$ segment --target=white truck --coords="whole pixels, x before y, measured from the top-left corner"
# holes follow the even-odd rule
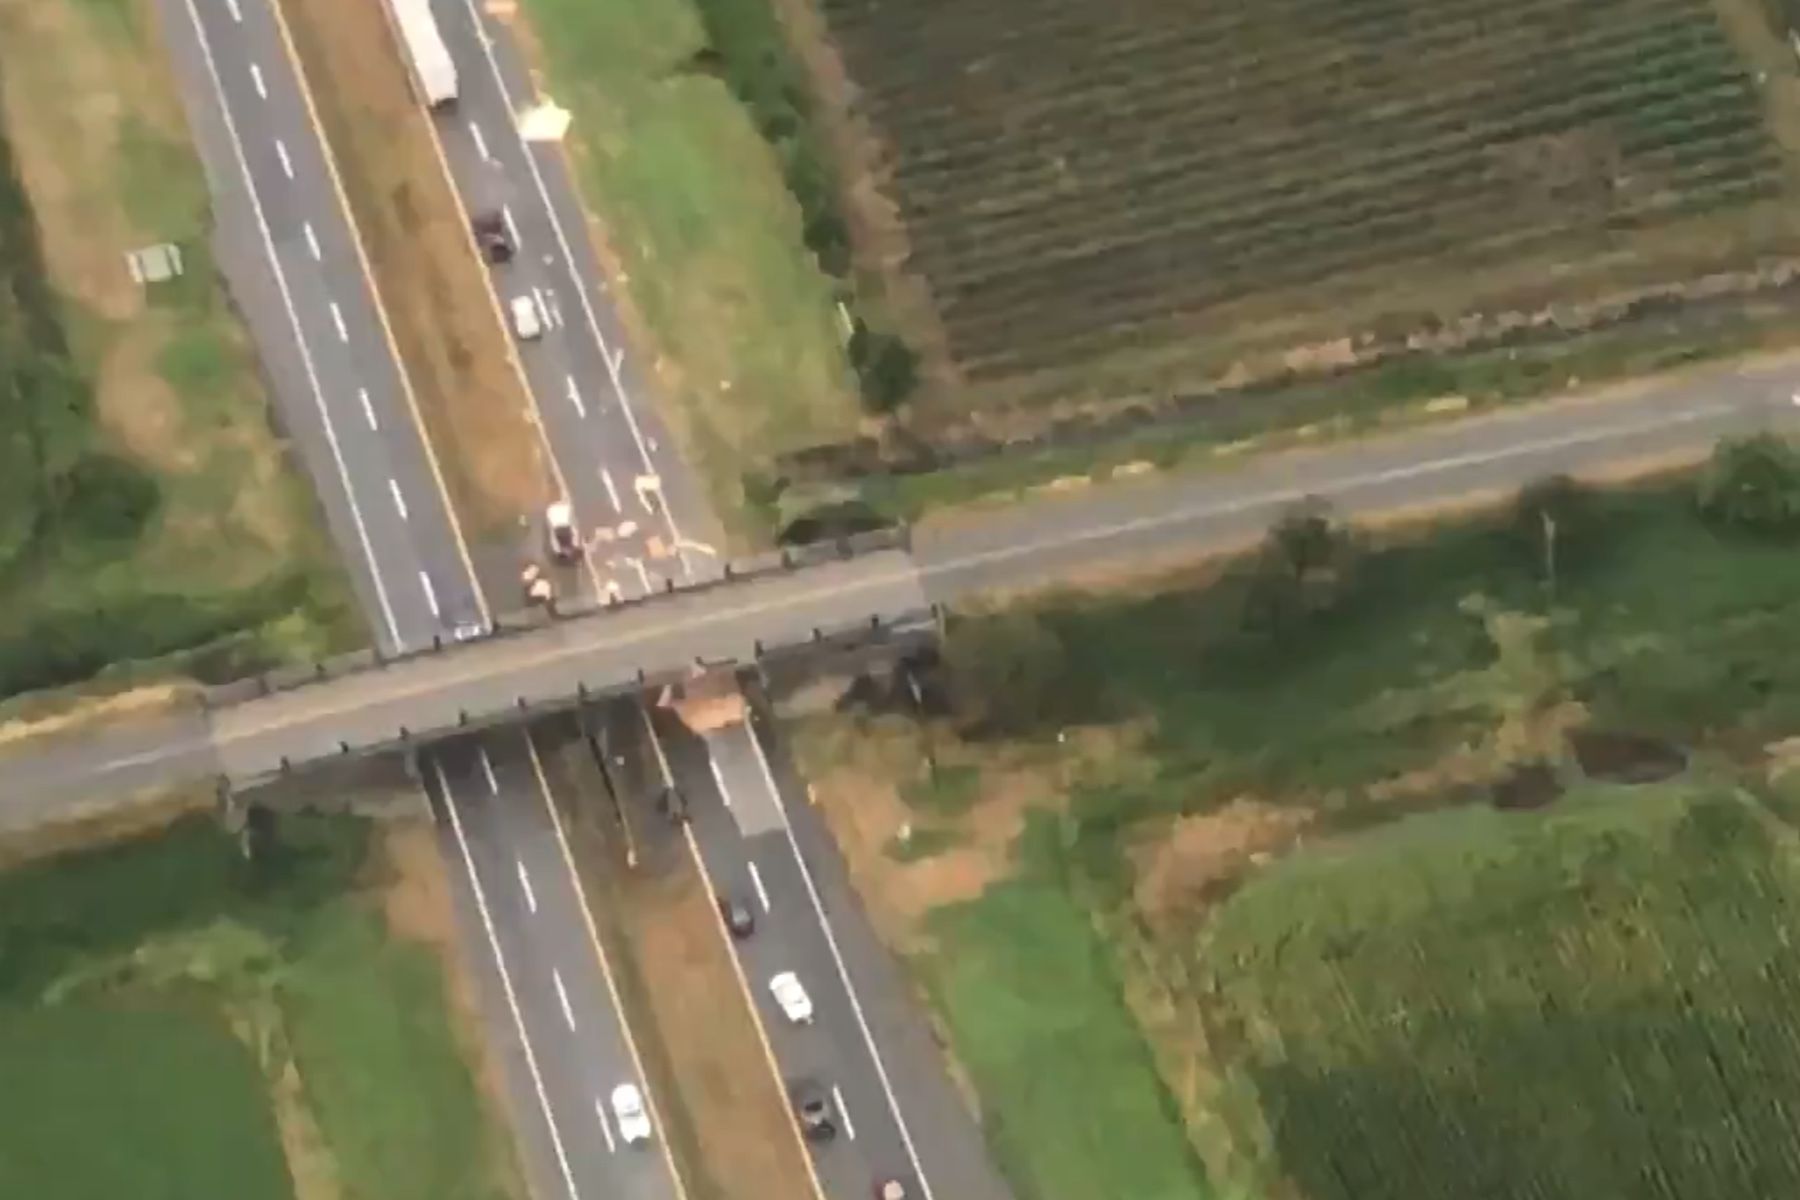
[[[435,109],[452,104],[457,99],[458,81],[455,65],[443,40],[428,0],[389,0],[414,76],[428,106]]]

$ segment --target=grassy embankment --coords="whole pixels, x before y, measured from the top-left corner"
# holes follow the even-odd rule
[[[86,1200],[128,1194],[159,1200],[201,1195],[304,1200],[365,1196],[496,1200],[523,1195],[501,1133],[490,1121],[448,1016],[442,969],[424,945],[395,936],[385,915],[399,889],[393,836],[378,850],[369,825],[347,818],[287,817],[263,857],[251,864],[207,819],[192,818],[133,840],[29,863],[0,874],[0,1031],[8,1078],[0,1103],[0,1194]]]
[[[364,635],[305,486],[273,430],[247,341],[226,302],[207,249],[207,194],[147,6],[131,2],[46,4],[0,1],[0,399],[0,696],[85,680],[104,670],[116,685],[186,674],[217,678],[348,648]],[[186,274],[145,293],[128,275],[125,253],[164,240],[181,246]]]
[[[883,932],[913,958],[978,1098],[992,1141],[1025,1195],[1051,1200],[1129,1194],[1205,1194],[1185,1141],[1227,1182],[1256,1157],[1220,1115],[1228,1099],[1220,1082],[1237,1062],[1214,1046],[1212,992],[1201,986],[1191,950],[1207,916],[1253,866],[1293,845],[1488,797],[1487,785],[1519,762],[1566,763],[1565,734],[1581,724],[1671,738],[1718,753],[1742,754],[1800,728],[1800,568],[1790,546],[1720,534],[1696,517],[1690,488],[1681,486],[1604,496],[1562,529],[1554,593],[1543,580],[1541,547],[1506,519],[1455,525],[1366,550],[1337,606],[1275,636],[1244,629],[1245,580],[1216,568],[1171,579],[1153,596],[1053,595],[1016,614],[974,619],[952,641],[1028,627],[1054,661],[1010,676],[1029,701],[1006,715],[1020,733],[966,739],[941,719],[924,730],[895,716],[798,727],[797,744]],[[1076,1030],[1117,1029],[1120,1044],[1090,1059]],[[936,784],[920,774],[927,755],[940,765]]]
[[[636,1],[599,5],[573,0],[524,0],[525,32],[553,97],[573,113],[571,160],[594,217],[596,239],[613,259],[619,286],[657,359],[655,379],[688,461],[703,474],[726,528],[739,538],[767,534],[759,487],[775,454],[852,435],[859,414],[831,285],[804,244],[803,216],[785,185],[777,156],[758,133],[751,114],[720,77],[722,53],[711,44],[697,4]],[[762,23],[750,21],[749,33],[761,37]]]

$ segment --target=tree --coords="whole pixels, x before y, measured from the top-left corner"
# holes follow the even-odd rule
[[[894,334],[872,330],[858,319],[848,345],[849,358],[858,375],[865,406],[875,414],[891,413],[910,396],[918,382],[918,356],[905,341]]]
[[[1800,530],[1800,454],[1790,442],[1772,433],[1761,433],[1745,438],[1720,441],[1696,488],[1699,511],[1709,520],[1764,536],[1790,535]]]
[[[1348,529],[1335,520],[1328,504],[1318,497],[1308,497],[1289,509],[1273,524],[1254,562],[1246,596],[1245,625],[1275,634],[1284,631],[1310,616],[1335,606],[1343,595],[1353,567],[1354,545]]]
[[[952,707],[964,724],[978,732],[1025,733],[1048,717],[1065,682],[1066,650],[1059,636],[1030,611],[1017,609],[955,621],[947,630],[942,654]]]

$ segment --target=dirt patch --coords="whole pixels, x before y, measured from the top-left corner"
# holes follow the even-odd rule
[[[454,902],[444,860],[430,822],[420,819],[385,821],[379,827],[379,898],[388,927],[396,937],[416,941],[430,948],[442,963],[450,1022],[466,1062],[471,1063],[489,1111],[500,1115],[511,1111],[501,1061],[483,1031],[475,973],[457,929]]]
[[[269,1068],[272,1105],[283,1153],[294,1187],[295,1200],[338,1200],[344,1193],[336,1164],[307,1102],[306,1089],[296,1064],[289,1057],[277,1068]]]
[[[1250,798],[1237,798],[1215,812],[1179,817],[1157,836],[1131,849],[1135,877],[1134,900],[1137,910],[1155,927],[1164,927],[1171,918],[1190,919],[1196,907],[1212,902],[1222,889],[1232,884],[1246,868],[1290,846],[1312,821],[1314,813],[1304,808],[1280,807]]]
[[[426,115],[418,105],[380,5],[359,0],[281,0],[309,84],[431,445],[435,448],[456,513],[475,538],[506,538],[515,533],[520,519],[541,510],[554,491],[543,446],[481,263],[476,258],[457,198],[445,176]]]
[[[1546,807],[1561,794],[1562,789],[1553,769],[1546,764],[1534,763],[1519,768],[1497,783],[1493,789],[1492,801],[1495,808],[1505,811],[1526,811]]]
[[[1649,783],[1675,776],[1687,768],[1687,755],[1681,748],[1663,739],[1635,734],[1593,730],[1578,730],[1569,735],[1569,743],[1584,774],[1593,779],[1629,784]]]

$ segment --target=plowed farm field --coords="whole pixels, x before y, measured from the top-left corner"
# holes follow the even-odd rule
[[[929,285],[947,358],[963,381],[987,384],[1079,369],[1137,388],[1225,374],[1246,354],[1294,355],[1367,332],[1604,299],[1634,288],[1675,284],[1800,253],[1800,236],[1783,200],[1791,179],[1775,132],[1796,71],[1767,7],[1749,0],[1176,0],[818,0],[910,252],[903,268]]]

